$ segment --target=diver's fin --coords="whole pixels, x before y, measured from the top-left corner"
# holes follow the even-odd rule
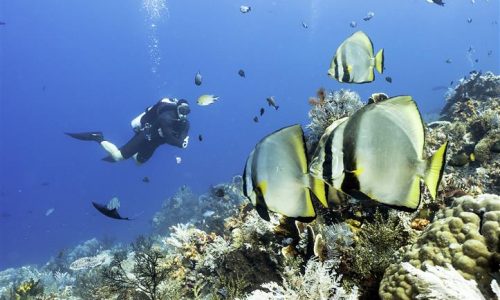
[[[102,160],[104,161],[113,163],[116,162],[114,158],[110,155],[107,156],[101,159]]]
[[[424,177],[424,181],[428,188],[430,192],[432,198],[435,199],[437,194],[437,190],[444,170],[446,153],[448,145],[448,140],[427,160],[427,168]]]
[[[76,139],[87,141],[95,141],[99,143],[103,141],[104,139],[102,132],[93,132],[73,133],[68,133],[66,132],[65,134]]]
[[[384,64],[384,49],[380,49],[376,55],[375,58],[375,67],[379,73],[383,74]]]
[[[93,206],[101,213],[106,216],[110,218],[122,220],[132,220],[131,218],[125,217],[120,216],[116,208],[110,209],[106,206],[92,201]]]

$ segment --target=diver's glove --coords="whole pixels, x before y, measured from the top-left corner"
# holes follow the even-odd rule
[[[187,148],[189,141],[189,136],[185,136],[187,137],[185,138],[182,144],[182,148]]]

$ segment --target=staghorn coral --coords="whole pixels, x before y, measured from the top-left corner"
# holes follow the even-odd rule
[[[379,294],[382,299],[410,299],[417,295],[418,287],[407,278],[408,271],[402,267],[402,263],[408,262],[414,267],[425,270],[426,266],[445,266],[450,263],[466,280],[474,279],[477,283],[480,290],[487,297],[491,296],[490,285],[492,278],[492,273],[497,273],[500,260],[499,245],[500,223],[500,196],[487,194],[476,197],[466,196],[455,199],[452,206],[439,212],[431,225],[427,227],[416,243],[403,250],[403,255],[398,261],[387,268],[380,286]]]
[[[325,97],[310,109],[309,113],[309,117],[311,121],[306,127],[307,131],[306,135],[307,144],[309,151],[314,151],[315,148],[318,142],[325,130],[332,122],[341,118],[350,116],[356,111],[363,106],[360,96],[356,92],[342,89],[339,91],[328,92]]]

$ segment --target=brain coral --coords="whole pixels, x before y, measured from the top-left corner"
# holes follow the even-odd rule
[[[491,292],[489,288],[493,273],[497,272],[500,261],[499,247],[500,219],[500,199],[499,195],[484,194],[474,198],[470,196],[465,196],[455,199],[451,207],[440,211],[431,225],[427,228],[414,245],[408,247],[398,262],[389,266],[386,270],[380,285],[379,294],[382,299],[412,299],[416,297],[417,291],[418,279],[410,275],[402,266],[402,262],[408,262],[415,267],[425,271],[427,266],[445,266],[450,263],[465,279],[472,279],[476,281],[482,293],[489,296]]]

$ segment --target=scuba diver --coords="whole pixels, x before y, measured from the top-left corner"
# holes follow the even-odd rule
[[[90,141],[96,141],[107,151],[109,155],[102,159],[109,162],[115,162],[127,159],[133,157],[137,163],[144,163],[152,156],[157,147],[163,144],[168,144],[182,148],[188,147],[189,138],[188,133],[190,125],[187,115],[191,112],[188,102],[184,99],[176,100],[178,99],[163,98],[131,121],[131,125],[135,134],[126,144],[119,148],[111,142],[105,140],[102,132],[66,133],[68,135],[79,140]]]

